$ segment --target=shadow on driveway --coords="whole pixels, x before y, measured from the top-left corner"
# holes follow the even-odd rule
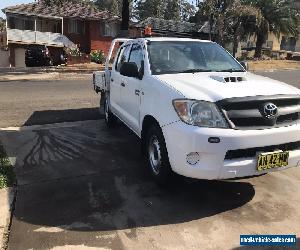
[[[113,130],[108,130],[103,121],[91,121],[84,126],[26,131],[16,134],[14,140],[22,134],[22,140],[27,137],[27,145],[21,149],[21,156],[17,158],[16,170],[19,186],[17,204],[15,214],[16,218],[33,225],[58,226],[71,225],[75,222],[80,222],[88,227],[69,228],[75,230],[110,230],[179,223],[203,218],[242,206],[251,200],[255,193],[253,186],[247,182],[237,181],[194,181],[187,179],[167,189],[160,188],[155,185],[144,170],[145,164],[140,155],[138,138],[122,126]]]
[[[243,206],[254,197],[255,191],[251,183],[240,181],[197,181],[185,179],[165,189],[159,188],[151,179],[145,170],[145,164],[140,154],[140,140],[126,128],[122,126],[111,130],[107,129],[103,120],[97,120],[74,126],[49,128],[27,129],[7,133],[4,138],[10,148],[9,152],[11,157],[16,157],[15,169],[18,181],[18,191],[9,244],[11,249],[18,248],[22,241],[22,247],[38,249],[67,245],[79,245],[83,242],[88,246],[107,246],[111,244],[95,237],[100,233],[116,230],[131,230],[127,237],[136,238],[136,228],[183,223],[201,219]],[[25,124],[42,124],[47,121],[49,115],[55,118],[56,123],[61,116],[66,122],[66,114],[72,117],[84,114],[85,110],[75,111],[54,111],[35,112]],[[90,232],[79,236],[76,232]]]
[[[99,108],[95,107],[96,108],[83,108],[79,109],[57,110],[53,110],[35,111],[28,119],[23,125],[24,126],[40,125],[56,123],[69,122],[81,121],[90,120],[94,120],[103,119],[104,117],[105,116],[99,113]]]

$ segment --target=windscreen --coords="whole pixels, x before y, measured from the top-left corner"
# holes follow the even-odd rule
[[[148,52],[152,74],[156,75],[159,74],[185,73],[202,72],[243,72],[245,71],[229,53],[216,43],[209,42],[187,41],[152,41],[148,43]]]

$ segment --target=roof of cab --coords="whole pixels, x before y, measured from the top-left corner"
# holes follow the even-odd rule
[[[195,39],[189,38],[185,38],[167,37],[143,37],[145,38],[140,38],[130,39],[126,40],[122,45],[122,46],[126,46],[126,45],[134,43],[134,42],[143,43],[146,41],[152,41],[150,42],[159,41],[161,42],[166,41],[175,41],[192,42],[200,42],[213,43],[212,41],[208,40]],[[117,38],[116,40],[118,40]]]
[[[208,40],[195,39],[189,38],[184,38],[168,37],[146,37],[144,38],[138,38],[137,40],[139,39],[153,41],[195,41],[208,42],[212,42]]]

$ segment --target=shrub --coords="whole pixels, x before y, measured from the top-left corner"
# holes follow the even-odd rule
[[[15,176],[13,171],[13,167],[12,167],[10,162],[3,147],[0,142],[0,189],[3,188],[13,186],[13,185],[15,181]]]
[[[69,55],[74,56],[82,56],[82,54],[79,49],[80,48],[74,48],[69,50]]]
[[[96,51],[92,51],[90,55],[91,55],[91,61],[99,64],[103,64],[105,62],[105,58],[104,53],[102,50],[94,50]]]

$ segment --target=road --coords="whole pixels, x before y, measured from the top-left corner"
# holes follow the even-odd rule
[[[300,88],[300,70],[276,70],[272,72],[255,72],[258,74],[272,78],[277,80],[282,81]]]
[[[91,78],[84,80],[69,80],[47,81],[22,81],[0,82],[0,127],[6,127],[39,124],[44,124],[64,121],[89,120],[99,119],[98,105],[99,101],[99,96],[92,91]]]
[[[300,170],[297,168],[248,179],[229,181],[199,181],[184,179],[166,189],[158,187],[149,177],[139,151],[140,143],[136,136],[123,126],[111,130],[107,129],[102,119],[98,120],[73,122],[62,124],[15,128],[0,131],[0,139],[14,165],[18,181],[17,196],[12,221],[8,249],[169,249],[239,249],[239,234],[296,234],[300,233],[299,219],[300,215]],[[38,102],[24,98],[16,99],[16,106],[8,106],[7,89],[5,96],[1,90],[8,87],[0,83],[1,103],[13,112],[16,107],[23,108],[29,116],[23,115],[21,120],[14,119],[14,124],[24,124],[49,123],[50,118],[41,119],[40,115],[43,109],[97,109],[98,97],[91,92],[89,80],[77,83],[61,81],[56,83],[42,82],[32,83],[40,93],[46,94]],[[94,116],[81,118],[75,110],[70,117],[74,120],[89,120]],[[26,83],[18,82],[14,85],[20,93]],[[35,98],[36,93],[30,90],[25,96]],[[61,115],[54,115],[60,122],[66,113],[62,111]],[[27,103],[32,103],[31,107],[25,108]],[[6,125],[11,126],[12,123],[9,119]]]

